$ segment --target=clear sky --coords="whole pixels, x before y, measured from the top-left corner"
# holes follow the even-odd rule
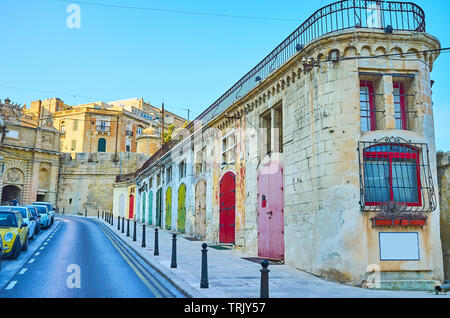
[[[336,1],[328,0],[309,1],[305,0],[213,0],[85,0],[92,3],[107,4],[112,6],[94,6],[75,1],[69,2],[58,0],[0,0],[0,100],[8,97],[15,102],[29,105],[32,100],[58,97],[70,105],[99,101],[107,101],[137,97],[141,97],[159,107],[163,100],[167,109],[187,117],[186,108],[191,108],[191,120],[211,104],[261,60],[313,13],[321,7]],[[450,54],[441,54],[435,64],[431,78],[436,81],[433,89],[437,149],[450,152],[450,87],[447,75],[450,69]],[[450,35],[447,24],[450,11],[450,0],[415,0],[426,12],[427,31],[441,41],[442,47],[450,47]],[[81,9],[81,28],[67,28],[67,18],[72,14],[66,10],[70,3],[78,4]],[[154,9],[120,8],[113,6],[123,6]],[[195,12],[203,14],[186,14]]]

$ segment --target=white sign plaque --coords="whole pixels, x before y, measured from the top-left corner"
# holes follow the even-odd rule
[[[419,245],[419,240],[417,232],[379,232],[380,256],[380,261],[416,261],[420,260]]]

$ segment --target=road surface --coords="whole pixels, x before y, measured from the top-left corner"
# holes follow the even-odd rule
[[[96,220],[73,216],[56,216],[54,226],[48,230],[53,232],[40,245],[13,277],[0,289],[0,298],[135,298],[186,297],[182,293],[132,251],[105,226]],[[4,260],[4,266],[8,266],[8,262],[16,262],[12,260]]]

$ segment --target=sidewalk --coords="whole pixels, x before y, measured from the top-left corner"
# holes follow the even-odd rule
[[[218,250],[208,246],[208,269],[209,289],[200,289],[201,269],[201,253],[203,241],[188,240],[186,235],[177,234],[177,269],[170,268],[172,248],[172,232],[167,230],[159,229],[159,256],[154,256],[154,227],[146,225],[146,248],[142,248],[142,223],[137,221],[136,242],[133,242],[133,235],[134,221],[130,220],[130,237],[126,237],[127,224],[126,219],[124,232],[117,230],[117,218],[114,219],[114,225],[112,226],[100,217],[98,221],[103,223],[107,226],[150,264],[185,292],[195,298],[260,298],[260,264],[242,259],[240,253],[233,250]],[[441,298],[450,296],[441,294],[436,296],[434,292],[406,291],[395,291],[373,290],[349,286],[325,280],[301,271],[287,265],[269,265],[269,297],[274,298],[414,298],[434,297]]]

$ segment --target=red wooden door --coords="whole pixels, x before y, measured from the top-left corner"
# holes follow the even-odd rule
[[[129,217],[131,220],[134,216],[134,195],[130,195],[129,200]]]
[[[234,244],[235,240],[235,175],[231,172],[227,172],[222,178],[220,182],[220,201],[219,230],[219,243],[229,243]]]
[[[258,256],[271,259],[284,259],[284,226],[283,173],[282,166],[275,162],[270,162],[264,166],[258,175],[258,251]]]

